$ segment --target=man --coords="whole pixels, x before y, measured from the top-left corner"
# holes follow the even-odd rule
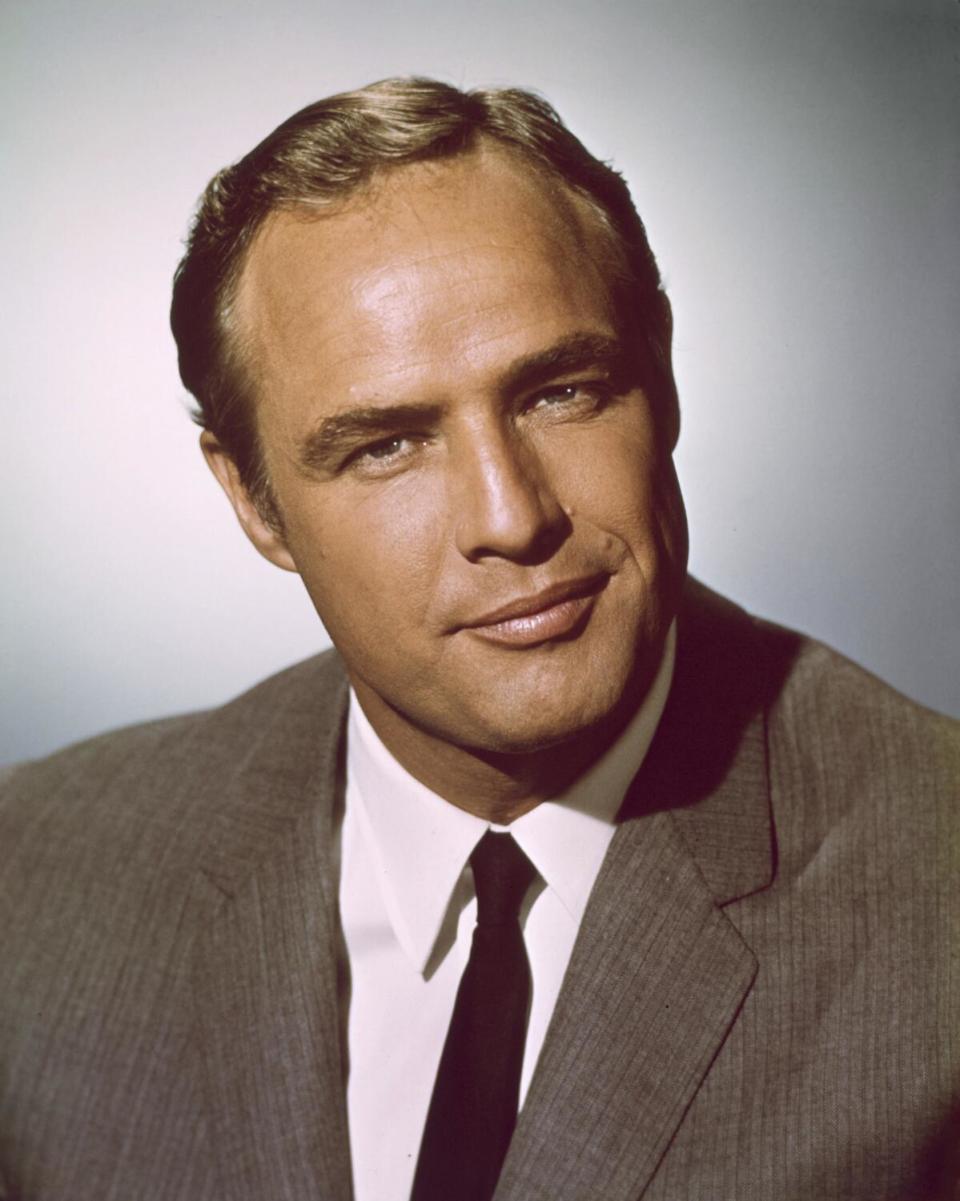
[[[300,573],[337,650],[282,674],[221,710],[110,735],[12,773],[0,810],[6,847],[2,1131],[5,1198],[280,1198],[579,1198],[921,1198],[958,1195],[958,733],[819,645],[752,619],[685,578],[685,518],[671,459],[679,418],[669,362],[670,313],[642,227],[620,177],[587,154],[544,103],[521,91],[464,93],[430,81],[400,79],[321,102],[296,115],[208,187],[176,282],[172,317],[184,381],[198,399],[203,452],[251,541],[273,564]]]

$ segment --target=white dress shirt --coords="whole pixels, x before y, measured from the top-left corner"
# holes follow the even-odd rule
[[[342,973],[341,1011],[347,1034],[347,1100],[355,1201],[408,1201],[433,1085],[459,983],[469,955],[476,908],[468,859],[490,823],[450,804],[418,782],[387,751],[351,693],[347,735],[347,778],[341,842],[340,914],[347,961]],[[674,667],[675,628],[671,626],[659,671],[645,701],[615,745],[564,795],[540,805],[514,821],[508,829],[539,872],[520,914],[533,983],[520,1091],[523,1104],[586,905],[615,828],[613,821],[629,783],[641,764],[663,710]]]

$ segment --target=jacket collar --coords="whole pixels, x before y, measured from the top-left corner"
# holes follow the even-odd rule
[[[793,645],[779,646],[775,639],[763,637],[756,623],[743,611],[693,581],[688,582],[679,620],[678,651],[673,688],[652,748],[626,799],[620,817],[626,824],[657,812],[670,813],[716,904],[724,905],[770,885],[775,869],[775,847],[770,798],[767,743],[767,715],[793,659]]]

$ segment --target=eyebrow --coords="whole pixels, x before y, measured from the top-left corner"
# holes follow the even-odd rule
[[[428,428],[439,422],[444,406],[438,403],[405,403],[393,405],[361,405],[325,418],[302,440],[299,450],[299,460],[306,468],[323,469],[362,442],[371,438],[384,438],[412,428]],[[628,365],[628,356],[619,338],[601,334],[579,333],[568,336],[545,350],[524,356],[512,362],[503,374],[498,389],[502,395],[513,395],[547,383],[560,376],[590,369],[599,370],[612,377],[616,385],[621,384]]]
[[[565,338],[549,348],[518,359],[506,371],[501,385],[505,393],[518,393],[548,382],[559,376],[589,369],[601,370],[621,382],[629,364],[629,355],[620,339],[610,335],[587,333],[578,333]]]
[[[370,438],[383,438],[413,428],[421,428],[435,424],[439,419],[442,408],[439,404],[411,403],[406,404],[379,406],[373,405],[357,407],[326,418],[302,440],[299,451],[300,461],[308,468],[323,469],[362,442]]]

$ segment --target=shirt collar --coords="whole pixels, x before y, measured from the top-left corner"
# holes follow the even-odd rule
[[[351,689],[347,736],[347,793],[357,804],[357,816],[392,928],[406,956],[421,973],[428,962],[456,886],[474,848],[491,823],[454,806],[421,784],[396,761],[376,734]],[[512,823],[508,828],[575,924],[579,923],[614,830],[614,820],[628,786],[641,765],[663,711],[673,673],[676,633],[675,622],[668,632],[658,672],[646,698],[617,741],[566,793],[541,804]]]

